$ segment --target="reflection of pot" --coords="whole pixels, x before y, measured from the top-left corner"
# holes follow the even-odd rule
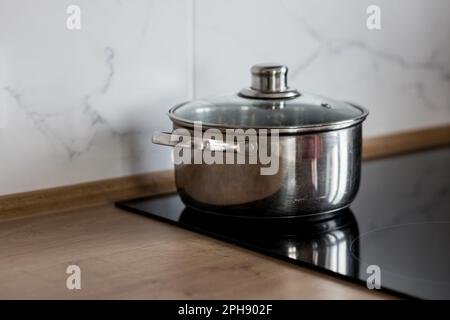
[[[225,215],[206,213],[187,207],[180,216],[179,222],[192,228],[210,233],[214,235],[255,249],[273,253],[275,255],[304,262],[345,275],[357,276],[359,270],[357,260],[353,258],[350,246],[352,245],[353,255],[359,256],[359,249],[358,240],[359,234],[357,222],[353,214],[349,209],[345,209],[329,218],[324,220],[310,221],[303,218],[272,218],[266,219],[235,217]]]
[[[168,113],[176,129],[183,129],[193,137],[194,122],[202,121],[202,130],[215,129],[220,132],[224,132],[228,129],[279,129],[278,169],[274,175],[260,175],[261,168],[270,166],[259,161],[255,164],[175,164],[176,185],[182,199],[186,204],[200,209],[244,216],[250,215],[254,212],[261,216],[270,217],[309,215],[334,211],[348,206],[354,198],[359,187],[361,154],[361,132],[362,122],[368,114],[365,109],[351,104],[300,92],[287,86],[287,67],[279,65],[257,65],[252,68],[252,88],[242,90],[239,94],[229,96],[189,102],[172,108]],[[249,148],[239,148],[235,143],[200,137],[200,141],[196,141],[183,147],[202,153],[213,150],[221,153],[224,159],[226,152],[243,152],[246,156]],[[153,136],[153,143],[176,146],[179,141],[171,141],[171,133],[161,133]],[[261,138],[261,131],[257,131],[257,136]],[[258,148],[270,148],[259,144]]]

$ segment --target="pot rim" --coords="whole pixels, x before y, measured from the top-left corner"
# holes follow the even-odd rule
[[[278,126],[267,126],[261,127],[246,125],[232,125],[218,124],[199,121],[201,123],[203,130],[212,129],[217,129],[224,131],[227,129],[241,129],[245,130],[250,129],[278,129],[280,134],[290,134],[314,132],[339,130],[350,127],[363,122],[369,114],[369,111],[365,108],[352,102],[346,102],[349,104],[360,110],[362,112],[359,116],[352,119],[335,122],[298,126],[286,126],[282,127]],[[194,128],[194,121],[188,120],[178,116],[173,112],[190,101],[187,101],[174,106],[168,111],[168,115],[172,122],[186,128]]]

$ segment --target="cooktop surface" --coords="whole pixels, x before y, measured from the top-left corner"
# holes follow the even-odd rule
[[[322,221],[310,222],[297,218],[279,219],[251,219],[230,217],[202,212],[185,206],[177,195],[161,197],[136,199],[117,203],[118,207],[164,221],[272,256],[354,281],[366,286],[391,292],[404,296],[428,299],[450,299],[450,147],[431,151],[363,163],[361,186],[357,197],[349,209],[343,210],[331,218]]]

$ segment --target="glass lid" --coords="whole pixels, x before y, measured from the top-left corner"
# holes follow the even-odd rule
[[[169,117],[176,123],[183,126],[192,126],[196,121],[201,122],[203,127],[226,128],[276,128],[282,131],[306,131],[339,129],[353,125],[364,120],[368,113],[364,108],[345,102],[335,100],[311,94],[301,93],[287,86],[287,67],[276,64],[262,64],[251,67],[252,81],[251,87],[242,90],[236,94],[215,97],[184,103],[169,110]]]

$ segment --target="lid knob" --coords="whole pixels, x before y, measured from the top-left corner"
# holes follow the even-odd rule
[[[271,99],[293,98],[299,96],[300,94],[297,90],[289,88],[287,84],[287,78],[288,68],[282,64],[272,63],[264,63],[262,64],[258,64],[251,67],[251,72],[252,76],[251,83],[251,87],[240,91],[240,95],[248,98]]]

